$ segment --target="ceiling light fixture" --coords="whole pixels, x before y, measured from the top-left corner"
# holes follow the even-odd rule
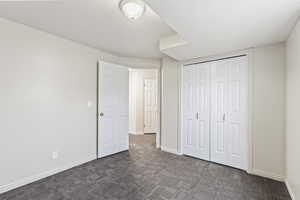
[[[132,20],[136,20],[141,17],[144,13],[146,8],[145,3],[144,3],[140,0],[121,0],[120,5],[119,5],[121,10],[125,16]]]

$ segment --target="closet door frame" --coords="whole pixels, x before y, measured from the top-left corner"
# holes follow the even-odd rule
[[[182,131],[183,113],[182,111],[183,107],[182,103],[183,97],[183,71],[185,66],[199,63],[208,62],[226,59],[237,57],[246,56],[248,64],[247,69],[248,74],[247,75],[248,80],[247,81],[247,87],[248,91],[247,100],[247,117],[246,126],[247,132],[245,137],[246,139],[245,143],[246,145],[245,150],[245,154],[244,156],[245,160],[243,169],[249,173],[253,173],[253,152],[252,125],[253,121],[252,117],[253,107],[253,50],[249,49],[251,50],[240,51],[222,55],[220,56],[212,56],[204,58],[200,58],[181,62],[180,74],[179,83],[180,81],[180,86],[178,90],[180,98],[179,113],[180,118],[179,118],[178,145],[178,154],[183,155],[182,146],[183,148],[183,129]]]

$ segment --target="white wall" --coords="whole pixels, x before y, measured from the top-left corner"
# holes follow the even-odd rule
[[[180,101],[179,97],[180,77],[180,63],[176,62],[176,61],[169,57],[164,57],[162,60],[162,99],[161,103],[162,103],[161,107],[162,111],[161,128],[161,146],[162,150],[163,150],[175,153],[178,152],[179,146],[179,139],[178,132],[180,123],[179,122],[179,105]]]
[[[276,179],[283,180],[284,176],[284,164],[285,154],[284,135],[284,116],[285,110],[284,106],[285,84],[285,48],[283,43],[257,48],[251,50],[243,51],[249,53],[253,72],[252,79],[253,85],[251,85],[252,90],[252,103],[253,108],[251,111],[253,115],[252,137],[253,143],[253,149],[251,153],[252,157],[252,166],[250,170],[254,173]],[[180,153],[180,133],[176,130],[180,130],[180,123],[179,119],[180,109],[179,105],[180,95],[180,90],[177,89],[180,87],[180,67],[179,63],[169,58],[164,58],[162,63],[163,79],[163,99],[162,103],[163,109],[162,122],[162,144],[165,149],[175,149]],[[204,57],[199,60],[205,60]],[[240,54],[238,51],[236,54]]]
[[[0,21],[0,120],[0,193],[7,190],[60,170],[95,158],[96,153],[96,63],[98,59],[134,67],[147,67],[151,68],[160,67],[160,61],[117,57],[31,28],[2,19]],[[59,151],[58,159],[52,160],[52,151]],[[88,109],[87,102],[92,102],[92,106]]]
[[[253,172],[257,174],[284,180],[285,172],[285,94],[285,47],[283,43],[253,49],[253,112],[252,131],[253,153],[252,151],[253,159]]]
[[[288,40],[286,45],[287,51],[287,88],[286,97],[286,133],[287,137],[286,142],[286,168],[287,182],[290,187],[291,193],[294,194],[294,199],[300,199],[300,147],[299,143],[300,139],[300,123],[298,122],[299,118],[300,108],[300,23],[299,21]]]
[[[157,70],[149,70],[131,69],[129,75],[129,97],[130,95],[129,102],[129,132],[133,134],[144,134],[144,80],[147,79],[152,79],[157,81],[158,79],[157,74]]]

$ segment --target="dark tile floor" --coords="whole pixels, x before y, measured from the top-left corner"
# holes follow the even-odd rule
[[[175,155],[160,151],[154,148],[155,142],[154,136],[131,136],[130,141],[131,145],[130,151],[118,154],[82,165],[9,192],[0,196],[0,200],[168,200],[166,199],[175,200],[290,200],[286,187],[283,183],[255,176],[248,175],[246,172],[196,159],[188,157]]]

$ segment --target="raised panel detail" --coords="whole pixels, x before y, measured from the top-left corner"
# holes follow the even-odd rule
[[[205,91],[205,87],[204,83],[201,82],[199,85],[199,103],[198,101],[199,105],[199,111],[201,112],[205,112],[205,96],[206,98]]]
[[[239,156],[240,154],[240,125],[237,123],[232,123],[230,127],[230,130],[232,137],[231,136],[232,154],[234,156]]]
[[[186,123],[186,135],[187,133],[186,144],[188,145],[192,145],[192,141],[193,129],[193,121],[191,120],[187,120]]]
[[[217,112],[222,114],[224,110],[224,83],[222,82],[218,82],[216,85],[216,92],[217,108]]]
[[[206,144],[205,137],[205,133],[206,135],[205,128],[205,122],[203,121],[198,121],[197,125],[198,125],[197,131],[199,134],[199,147],[202,149],[206,147],[205,142]]]
[[[224,123],[222,122],[218,122],[217,125],[217,151],[220,152],[224,152]]]
[[[236,80],[231,82],[232,94],[232,111],[235,112],[239,112],[240,110],[240,81]]]
[[[106,131],[110,133],[113,133],[114,132],[114,128],[113,130],[114,126],[113,119],[111,118],[106,117],[108,118],[104,119],[103,120],[102,126],[101,128]],[[109,141],[113,141],[114,137],[113,139],[113,134],[101,134],[103,141],[108,142],[109,145]],[[103,144],[106,145],[106,143]]]

